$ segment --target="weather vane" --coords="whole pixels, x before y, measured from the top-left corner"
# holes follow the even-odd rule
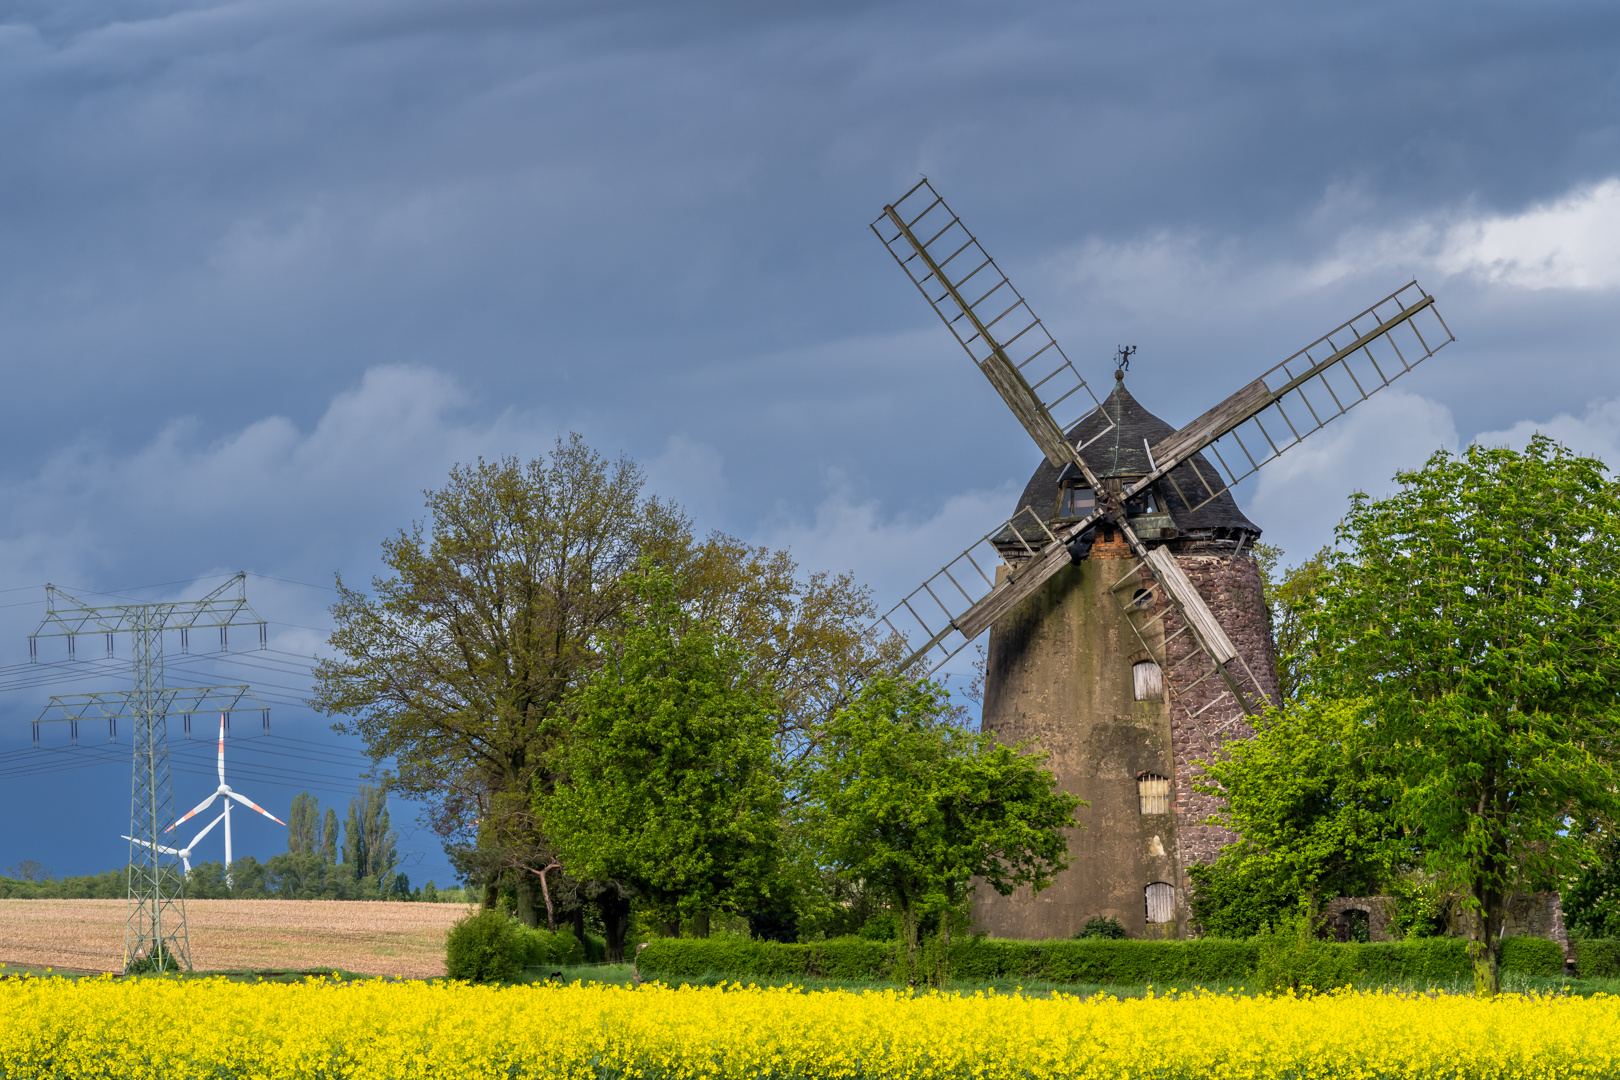
[[[1137,350],[1136,346],[1132,346],[1120,346],[1117,351],[1116,358],[1116,369],[1120,371],[1129,371],[1130,358]]]

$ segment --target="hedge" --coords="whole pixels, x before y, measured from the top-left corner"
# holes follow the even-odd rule
[[[1574,943],[1577,975],[1583,978],[1620,978],[1620,939],[1608,938],[1579,939]]]
[[[1022,979],[1054,982],[1135,985],[1158,982],[1216,982],[1250,977],[1256,971],[1260,945],[1255,941],[1211,939],[1159,941],[1093,939],[1037,941],[973,938],[953,943],[950,956],[950,978],[967,981]],[[886,979],[893,970],[898,944],[851,938],[801,944],[715,939],[655,939],[639,954],[639,971],[651,978],[689,978],[711,973],[740,977]],[[1428,981],[1465,977],[1473,971],[1464,939],[1433,938],[1383,943],[1319,944],[1311,950],[1309,981],[1315,986],[1342,985],[1349,982]],[[1563,971],[1563,952],[1552,940],[1524,937],[1503,941],[1501,971],[1553,976]]]

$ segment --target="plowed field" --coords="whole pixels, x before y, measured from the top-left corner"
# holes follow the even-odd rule
[[[184,904],[193,966],[198,970],[245,969],[292,970],[334,968],[368,974],[427,977],[444,975],[444,943],[449,927],[469,909],[461,905],[399,902],[256,900],[194,900]],[[100,972],[120,970],[122,965],[127,907],[124,900],[0,900],[0,962]]]

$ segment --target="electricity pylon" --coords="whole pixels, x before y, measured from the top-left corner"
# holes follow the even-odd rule
[[[42,722],[69,722],[75,742],[81,720],[105,719],[114,737],[118,719],[133,719],[130,845],[125,970],[139,962],[158,971],[180,964],[191,970],[183,900],[183,872],[159,840],[175,818],[166,739],[166,716],[183,715],[188,734],[191,714],[260,711],[268,722],[268,712],[247,687],[168,688],[164,684],[164,632],[178,630],[183,652],[189,651],[190,630],[218,626],[221,650],[228,647],[228,626],[258,626],[260,648],[266,647],[266,624],[247,603],[243,572],[197,601],[91,607],[60,589],[47,585],[47,613],[30,639],[30,660],[37,658],[37,639],[65,635],[70,658],[76,657],[76,638],[91,633],[103,633],[110,656],[115,633],[131,634],[132,690],[53,697],[33,726],[36,743]]]

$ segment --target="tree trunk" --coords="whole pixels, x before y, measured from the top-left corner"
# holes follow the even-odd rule
[[[703,911],[693,916],[693,937],[706,940],[710,935],[711,929],[709,912]]]
[[[498,907],[499,899],[499,883],[497,879],[489,882],[485,885],[483,903],[483,909],[492,910]]]
[[[668,938],[680,938],[680,921],[678,916],[671,918],[658,919],[659,931],[662,936]]]
[[[1506,898],[1500,890],[1477,885],[1472,892],[1480,908],[1470,918],[1470,931],[1469,953],[1473,962],[1475,996],[1484,998],[1493,997],[1500,992],[1499,956],[1502,925]]]
[[[586,940],[584,907],[582,903],[575,907],[570,914],[569,919],[573,934],[582,947],[586,944]]]
[[[620,895],[615,888],[607,888],[594,899],[604,923],[606,938],[606,961],[613,963],[622,963],[624,958],[624,947],[630,919],[630,904],[628,899]]]
[[[528,927],[537,928],[539,924],[538,910],[535,901],[534,881],[524,867],[516,875],[513,883],[517,917]]]
[[[554,861],[545,868],[537,872],[545,904],[547,920],[547,928],[549,932],[556,933],[556,928],[555,912],[546,876],[549,871],[560,867],[560,863]]]

